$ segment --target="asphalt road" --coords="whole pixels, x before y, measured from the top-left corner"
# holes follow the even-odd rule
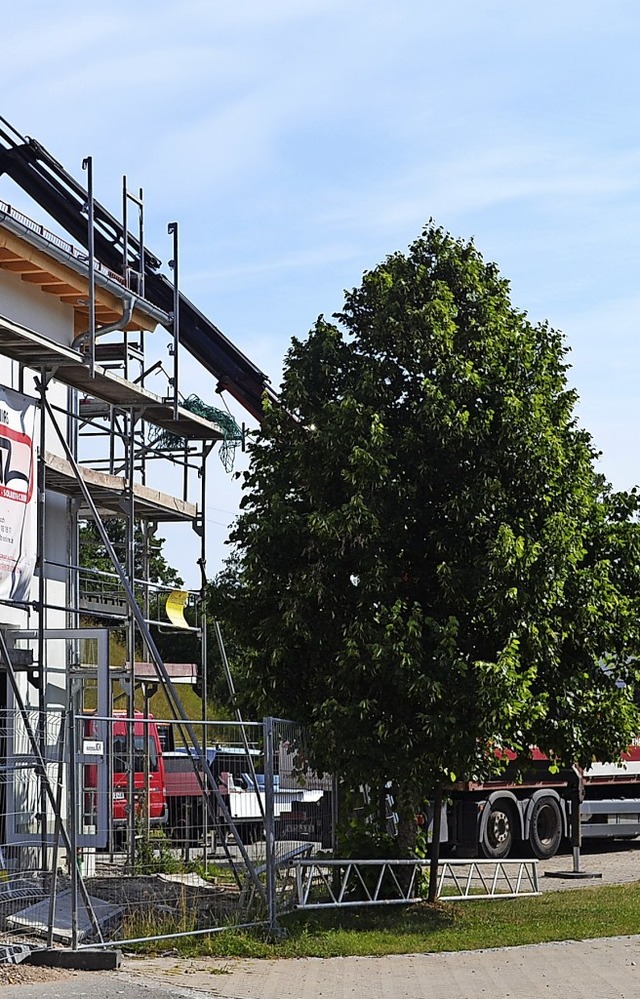
[[[191,999],[196,995],[202,999],[203,990],[189,992],[153,981],[131,980],[121,972],[82,972],[68,978],[58,979],[54,982],[2,986],[0,994],[6,999],[13,997],[20,999],[120,999],[123,995],[128,999],[170,999],[170,997],[187,996]]]

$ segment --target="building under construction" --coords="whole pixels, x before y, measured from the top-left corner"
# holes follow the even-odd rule
[[[269,381],[179,290],[179,225],[167,222],[167,268],[145,246],[143,193],[122,182],[122,216],[115,219],[94,196],[91,157],[83,161],[80,184],[36,140],[25,138],[0,118],[0,171],[34,201],[29,216],[0,199],[0,719],[0,910],[3,884],[28,871],[70,876],[77,922],[78,868],[68,857],[124,856],[131,874],[138,862],[136,848],[157,822],[167,831],[167,802],[154,816],[152,790],[159,752],[176,759],[181,791],[194,780],[199,806],[176,810],[186,843],[216,849],[207,829],[223,817],[226,833],[217,839],[240,887],[237,864],[250,868],[251,894],[265,897],[263,882],[246,852],[252,839],[264,837],[265,810],[259,782],[272,778],[295,740],[257,730],[250,740],[247,725],[237,725],[234,733],[207,729],[206,709],[197,730],[182,708],[177,684],[207,670],[205,586],[207,459],[218,448],[226,461],[241,435],[234,420],[210,401],[192,398],[181,388],[180,357],[186,349],[212,378],[211,392],[229,392],[254,420],[259,420]],[[197,535],[203,590],[169,595],[150,581],[148,570],[157,526],[171,523]],[[166,666],[153,639],[154,626],[189,628],[199,637],[199,664]],[[259,814],[233,814],[233,766],[227,759],[223,782],[213,767],[212,745],[235,745],[247,785],[252,781]],[[163,688],[171,714],[165,725],[150,723],[138,693]],[[110,556],[110,569],[96,568],[81,547],[88,528],[91,541]],[[116,629],[127,652],[117,667],[111,660],[110,633]],[[122,764],[115,766],[118,724],[122,729]],[[55,921],[52,910],[47,926],[51,938]],[[121,697],[115,723],[114,691]],[[157,342],[162,341],[164,361],[158,361]],[[291,814],[292,783],[285,812]]]

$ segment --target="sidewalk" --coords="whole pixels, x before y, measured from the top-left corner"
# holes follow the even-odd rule
[[[469,952],[365,958],[266,960],[147,958],[127,958],[117,978],[141,985],[168,987],[175,996],[205,994],[220,999],[394,999],[567,999],[594,999],[636,999],[640,994],[640,935]]]

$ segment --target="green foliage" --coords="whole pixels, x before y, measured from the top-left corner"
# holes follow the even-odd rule
[[[181,873],[185,870],[183,862],[173,854],[169,840],[163,830],[153,830],[147,835],[143,828],[143,823],[137,823],[137,830],[134,873],[140,875],[147,875],[159,873],[170,874]]]
[[[177,899],[173,900],[172,906],[143,906],[133,907],[127,911],[120,931],[125,939],[153,937],[167,937],[195,932],[198,928],[197,912],[195,907],[191,904],[187,892],[183,891]],[[132,949],[142,952],[155,949],[158,944],[146,944],[132,945]],[[189,939],[196,940],[200,939],[196,936]]]
[[[157,535],[157,529],[149,524],[144,530],[142,524],[136,523],[134,534],[134,570],[136,582],[135,591],[138,604],[144,608],[145,592],[142,582],[146,580],[160,586],[148,588],[149,618],[165,619],[166,588],[181,588],[184,582],[176,570],[169,565],[163,553],[165,540]],[[89,571],[81,572],[81,589],[84,593],[117,596],[124,601],[124,595],[112,560],[93,521],[85,521],[80,524],[79,537],[79,558],[81,567]],[[200,636],[196,632],[176,631],[154,628],[151,632],[165,662],[201,662]],[[122,566],[127,570],[127,522],[122,518],[104,520],[104,524],[110,541]],[[128,654],[122,631],[111,633],[111,663],[123,664]],[[195,616],[192,606],[186,609],[187,620],[193,625]],[[94,570],[98,571],[106,575],[95,575]]]
[[[245,595],[244,587],[240,580],[239,563],[235,557],[231,556],[219,574],[208,583],[206,598],[208,615],[212,623],[208,630],[208,671],[207,680],[209,701],[219,706],[225,706],[226,711],[233,712],[235,706],[231,702],[231,697],[221,660],[217,639],[213,625],[215,621],[220,623],[227,658],[231,664],[242,664],[245,652],[244,634],[241,627],[234,627],[234,622],[239,622],[242,612],[240,605]],[[247,705],[250,711],[254,708],[250,700]]]
[[[388,859],[399,858],[397,841],[394,837],[381,830],[381,822],[371,822],[366,824],[354,818],[343,826],[338,838],[339,848],[338,854],[341,859]]]
[[[134,532],[134,571],[137,580],[148,579],[152,582],[170,586],[180,587],[183,582],[176,570],[169,566],[163,554],[164,539],[157,536],[155,528],[149,526],[146,538],[141,524],[137,521]],[[80,565],[89,569],[111,574],[115,574],[115,568],[106,548],[93,521],[89,520],[81,523],[79,532],[80,552]],[[127,525],[124,518],[115,518],[104,521],[108,537],[115,550],[119,560],[124,567],[127,563]],[[100,586],[95,576],[86,575],[85,588],[99,590]],[[145,548],[148,554],[146,561],[144,556]]]
[[[575,421],[576,394],[567,384],[566,346],[561,335],[545,323],[534,325],[510,303],[508,284],[473,246],[430,224],[406,254],[396,253],[366,275],[361,286],[347,295],[336,325],[320,318],[305,341],[294,340],[286,359],[280,407],[268,409],[246,473],[242,511],[232,536],[238,556],[226,579],[225,625],[233,630],[239,679],[253,710],[293,717],[309,725],[316,768],[345,774],[351,782],[381,787],[391,778],[401,819],[405,823],[429,789],[461,778],[484,778],[503,764],[488,746],[508,746],[525,755],[533,743],[565,765],[618,756],[638,727],[634,691],[638,677],[640,552],[637,494],[613,494],[594,469],[595,452],[590,437]]]

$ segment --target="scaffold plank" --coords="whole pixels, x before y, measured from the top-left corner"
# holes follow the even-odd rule
[[[134,511],[139,518],[165,522],[195,520],[197,515],[196,505],[139,483],[133,483]],[[130,493],[130,482],[123,476],[114,475],[85,466],[80,466],[81,473],[102,516],[123,516],[122,500]],[[87,514],[81,489],[70,463],[60,456],[47,452],[45,456],[47,488],[80,500],[80,516]]]
[[[0,316],[0,353],[33,369],[48,368],[57,380],[119,409],[128,410],[132,409],[145,420],[168,431],[179,438],[198,440],[221,440],[225,437],[222,428],[182,407],[178,407],[178,419],[174,418],[173,401],[168,401],[96,364],[93,377],[81,354],[70,347],[52,340],[34,331],[13,322],[6,317]]]

